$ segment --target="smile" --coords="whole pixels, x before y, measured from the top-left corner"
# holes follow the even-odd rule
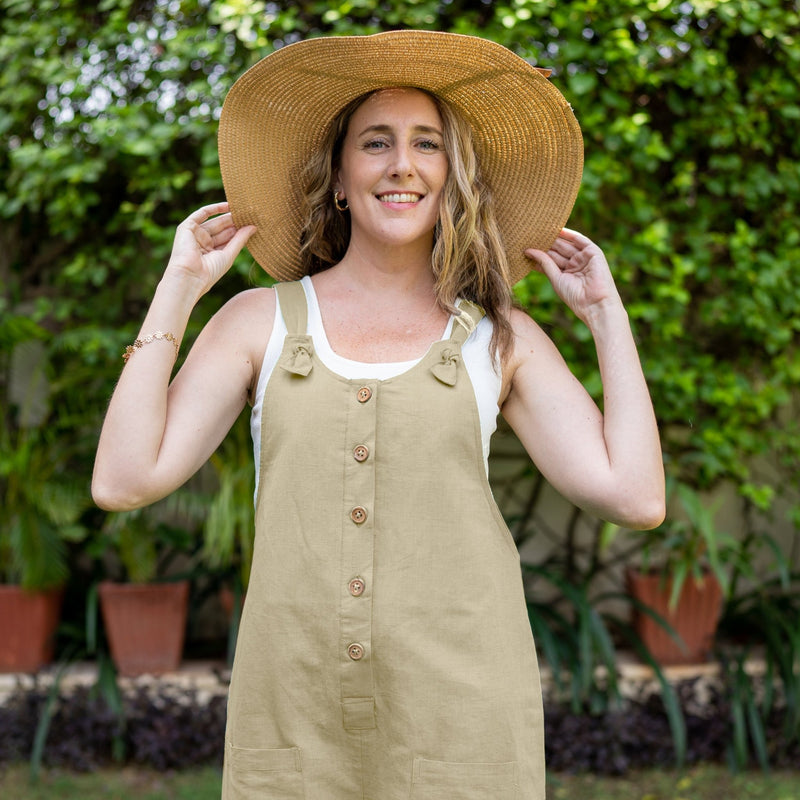
[[[381,194],[376,196],[381,202],[396,203],[412,203],[420,201],[423,196],[416,193],[392,193],[388,194]]]

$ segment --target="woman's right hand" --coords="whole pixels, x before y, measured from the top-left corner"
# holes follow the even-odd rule
[[[246,226],[238,230],[234,224],[227,201],[202,207],[191,214],[177,227],[170,259],[167,268],[167,274],[182,274],[196,280],[200,288],[200,294],[204,294],[229,270],[237,256],[255,230],[255,226]]]

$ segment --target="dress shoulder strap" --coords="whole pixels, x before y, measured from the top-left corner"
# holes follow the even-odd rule
[[[450,340],[458,342],[461,346],[474,330],[485,315],[484,310],[476,304],[463,299],[459,305],[460,315],[456,316],[454,319]]]
[[[300,281],[277,283],[275,289],[278,295],[281,313],[289,335],[305,335],[307,331],[308,310],[306,297],[304,289]]]

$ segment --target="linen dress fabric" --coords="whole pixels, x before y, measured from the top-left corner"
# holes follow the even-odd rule
[[[542,699],[535,650],[526,609],[517,549],[493,499],[484,467],[479,417],[473,388],[461,358],[461,346],[483,315],[479,307],[463,302],[449,338],[432,344],[427,354],[412,368],[387,380],[351,380],[336,374],[317,358],[308,332],[306,297],[300,282],[276,286],[287,331],[282,353],[264,391],[254,562],[237,645],[229,695],[222,800],[489,800],[543,800],[545,784]]]

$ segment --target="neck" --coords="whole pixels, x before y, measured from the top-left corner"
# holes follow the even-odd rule
[[[352,241],[341,262],[334,269],[342,278],[346,278],[366,291],[374,291],[382,294],[393,293],[432,295],[434,286],[434,279],[431,267],[431,250],[429,245],[392,248],[386,247],[379,252],[372,248],[360,247],[357,242]]]

